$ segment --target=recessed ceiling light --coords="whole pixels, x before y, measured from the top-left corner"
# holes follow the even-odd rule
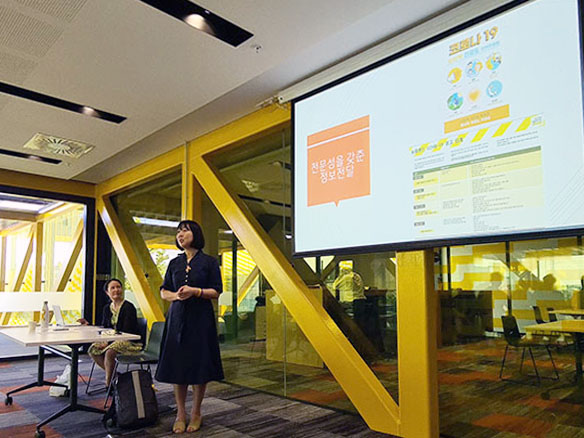
[[[97,115],[97,111],[92,108],[87,106],[83,106],[81,109],[81,112],[86,115],[93,116]]]
[[[61,164],[62,160],[44,157],[32,154],[24,153],[11,150],[0,149],[0,155],[10,156],[13,157],[27,159],[52,164]]]
[[[193,27],[217,38],[235,47],[236,47],[251,38],[253,34],[229,21],[198,5],[188,0],[140,0],[143,2],[163,12],[188,24]]]
[[[126,117],[118,115],[101,110],[95,109],[86,105],[82,105],[55,97],[6,83],[0,82],[0,92],[39,103],[74,112],[86,115],[118,124],[126,120]]]
[[[215,34],[211,26],[209,25],[204,17],[198,14],[192,14],[186,17],[182,20],[191,26],[197,29],[213,35]]]

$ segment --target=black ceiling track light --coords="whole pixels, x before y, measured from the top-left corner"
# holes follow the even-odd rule
[[[59,164],[63,161],[56,159],[43,157],[38,155],[31,154],[25,153],[9,150],[4,149],[0,149],[0,155],[4,155],[14,157],[26,159],[52,164]]]
[[[219,39],[232,46],[236,47],[251,38],[253,34],[215,14],[209,10],[187,0],[139,0],[167,14],[180,20],[193,27]]]
[[[126,120],[126,117],[100,110],[84,105],[82,105],[44,94],[2,82],[0,82],[0,93],[3,93],[37,102],[43,104],[74,112],[112,122],[118,124]]]

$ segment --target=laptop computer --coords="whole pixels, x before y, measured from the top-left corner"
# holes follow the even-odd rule
[[[53,305],[53,310],[56,322],[57,330],[66,330],[66,327],[71,326],[76,326],[80,325],[79,323],[69,324],[65,324],[65,323],[60,305]]]

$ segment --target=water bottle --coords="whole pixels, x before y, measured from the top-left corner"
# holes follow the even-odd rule
[[[49,312],[48,301],[44,301],[44,302],[41,313],[41,331],[47,331],[49,327]]]

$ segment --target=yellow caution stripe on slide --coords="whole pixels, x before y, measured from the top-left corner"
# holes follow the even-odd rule
[[[507,134],[524,132],[530,129],[543,127],[545,124],[542,114],[538,114],[507,121],[501,121],[490,126],[476,129],[458,135],[441,138],[437,141],[425,143],[415,147],[410,147],[410,153],[416,157],[422,156],[427,152],[437,152],[446,147],[454,148],[462,145],[466,138],[469,138],[471,144],[487,140],[491,138],[498,138]]]

